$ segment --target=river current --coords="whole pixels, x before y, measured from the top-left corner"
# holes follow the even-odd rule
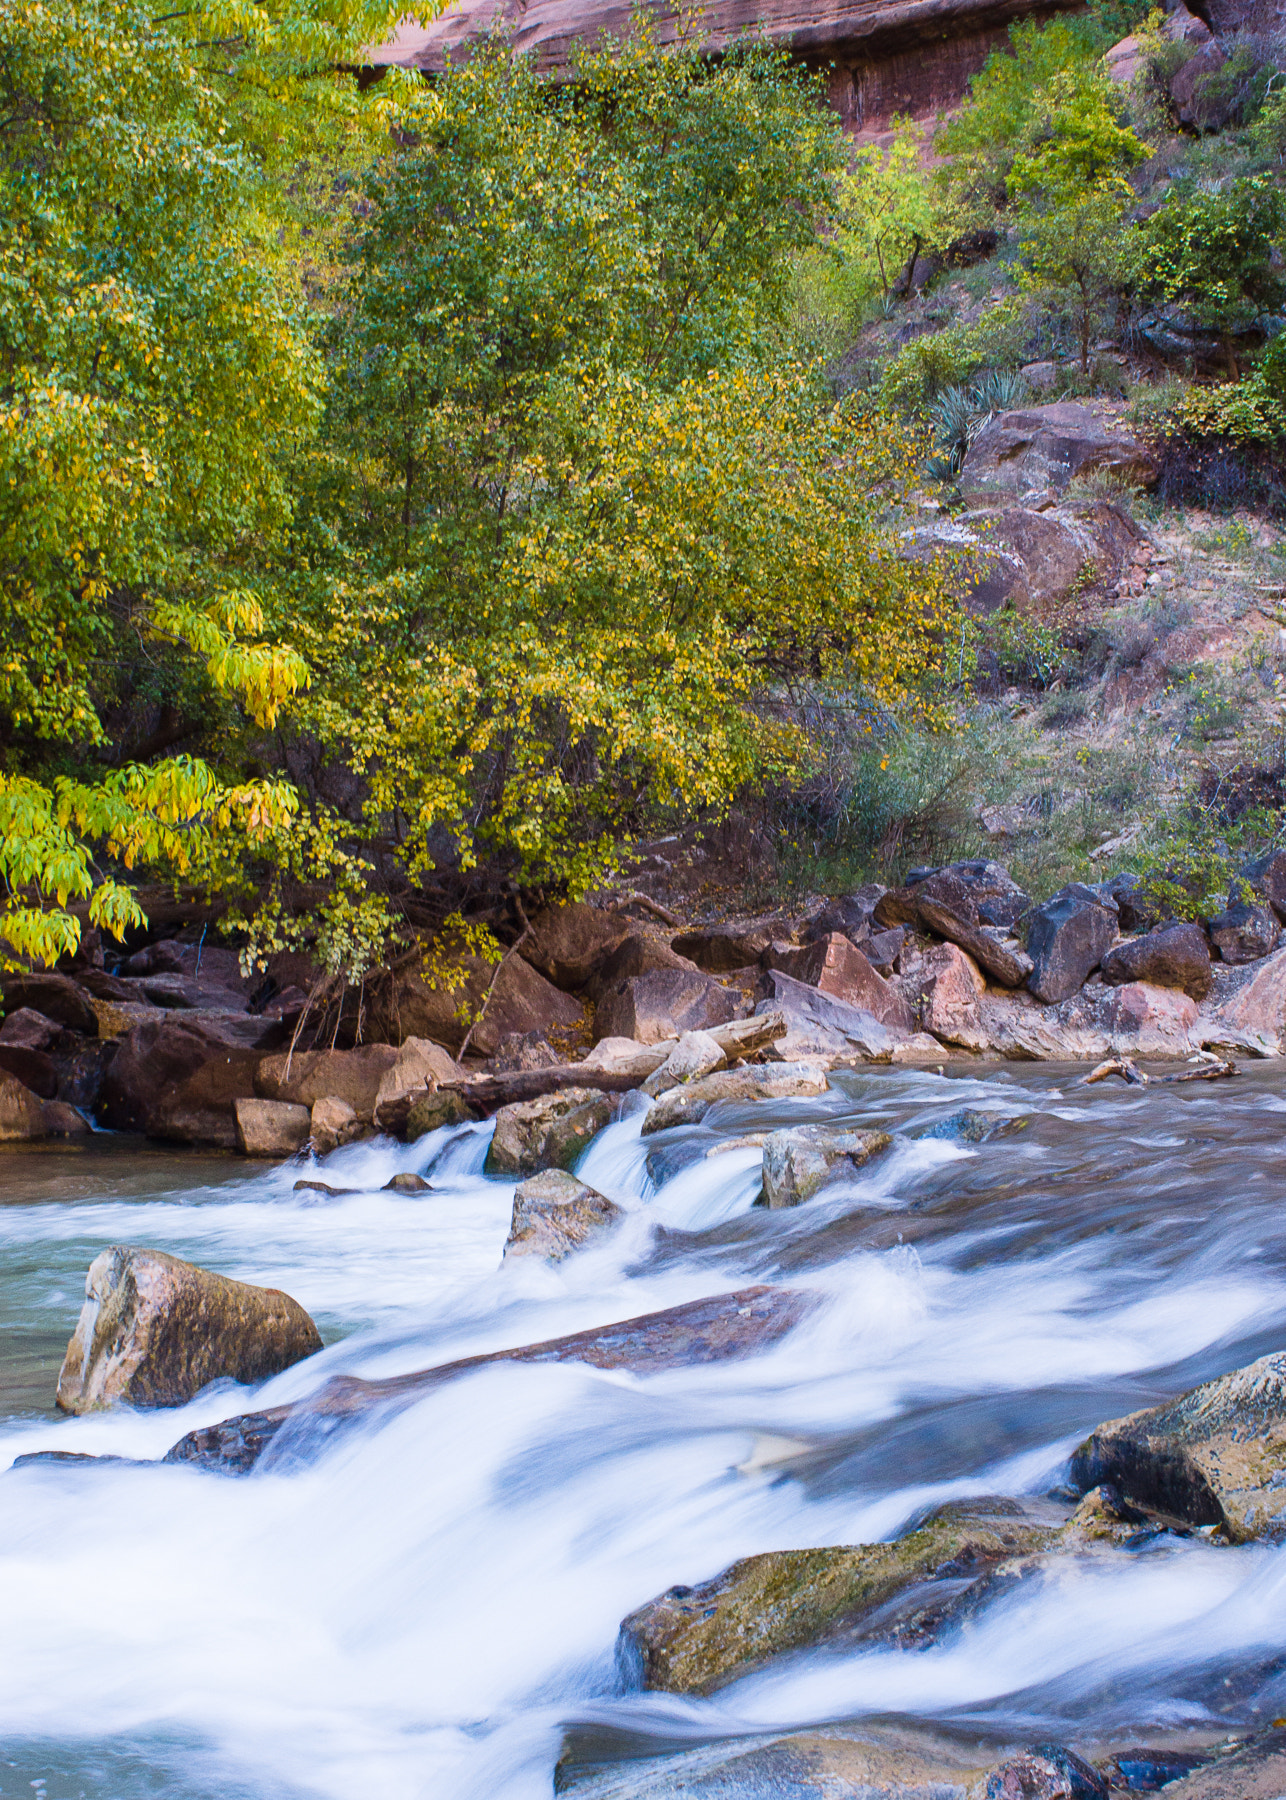
[[[514,1187],[481,1175],[488,1126],[439,1132],[409,1147],[378,1139],[328,1157],[319,1174],[351,1197],[293,1191],[307,1165],[263,1166],[107,1137],[0,1156],[0,1601],[0,1796],[46,1800],[544,1800],[581,1769],[831,1721],[890,1721],[985,1746],[1053,1738],[1083,1746],[1214,1740],[1286,1712],[1286,1550],[1162,1536],[1098,1573],[1080,1564],[1004,1595],[966,1632],[930,1648],[801,1654],[701,1701],[624,1691],[613,1659],[618,1620],[672,1583],[695,1583],[751,1551],[881,1539],[936,1501],[977,1493],[1045,1494],[1060,1483],[1069,1451],[1091,1427],[1286,1345],[1286,1237],[1282,1159],[1286,1074],[1262,1063],[1230,1082],[1147,1089],[1080,1085],[1081,1071],[1018,1065],[958,1077],[915,1071],[844,1072],[824,1097],[715,1111],[704,1124],[641,1140],[636,1102],[587,1149],[578,1172],[629,1211],[619,1231],[560,1265],[501,1261]],[[156,1458],[197,1424],[312,1393],[333,1374],[389,1375],[587,1328],[760,1281],[821,1291],[826,1302],[774,1348],[750,1360],[650,1376],[552,1364],[486,1366],[335,1442],[310,1465],[231,1479],[183,1467],[8,1467],[17,1454],[51,1448]],[[184,1409],[59,1418],[51,1396],[90,1260],[108,1243],[144,1244],[294,1295],[319,1323],[326,1350],[260,1388],[214,1387]],[[757,1209],[759,1151],[714,1147],[749,1130],[817,1120],[877,1126],[897,1134],[891,1153],[797,1210]],[[965,1105],[1023,1125],[981,1145],[919,1135]],[[436,1191],[415,1197],[380,1190],[401,1169],[428,1175]]]

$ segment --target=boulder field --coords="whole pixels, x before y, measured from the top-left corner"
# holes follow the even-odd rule
[[[487,1172],[522,1177],[570,1164],[610,1115],[613,1096],[640,1087],[656,1102],[644,1132],[699,1121],[709,1104],[823,1091],[827,1069],[864,1062],[931,1067],[974,1058],[1083,1061],[1286,1053],[1286,852],[1273,852],[1238,871],[1223,910],[1201,921],[1162,917],[1144,881],[1126,872],[1093,884],[1074,882],[1038,903],[990,859],[912,870],[898,889],[874,885],[785,914],[662,927],[584,902],[542,912],[500,961],[458,971],[475,1021],[466,1043],[457,991],[429,989],[422,974],[388,972],[374,979],[361,1042],[330,1028],[318,1045],[301,990],[280,990],[266,1005],[248,982],[233,988],[234,953],[208,949],[218,980],[187,968],[187,948],[162,941],[123,963],[159,973],[114,974],[94,967],[5,976],[0,983],[0,1142],[84,1132],[90,1124],[265,1158],[331,1150],[378,1131],[407,1139],[498,1111]]]

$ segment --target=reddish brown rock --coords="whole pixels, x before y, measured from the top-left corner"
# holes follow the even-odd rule
[[[247,1017],[161,1013],[129,1030],[103,1080],[99,1110],[102,1122],[116,1130],[145,1132],[149,1136],[181,1142],[209,1144],[231,1150],[237,1148],[234,1100],[255,1095],[255,1074],[264,1054],[281,1037],[279,1022]]]
[[[447,1050],[429,1040],[410,1037],[398,1049],[394,1062],[385,1069],[379,1083],[373,1109],[374,1122],[381,1131],[399,1132],[404,1129],[411,1109],[417,1100],[435,1091],[438,1085],[458,1079],[462,1071]]]
[[[485,1001],[485,1009],[469,1040],[472,1053],[489,1057],[505,1037],[534,1030],[574,1032],[583,1027],[584,1007],[543,977],[521,954],[506,954],[498,970],[495,961],[448,951],[443,953],[451,984],[445,974],[437,984],[414,972],[401,972],[371,1008],[372,1034],[398,1046],[411,1037],[427,1039],[456,1055],[460,1051],[470,1020],[476,1018]]]
[[[67,976],[56,974],[6,975],[0,983],[0,995],[6,1015],[23,1008],[31,1009],[62,1026],[88,1037],[98,1036],[97,1017],[88,995],[78,983]]]
[[[798,949],[774,944],[769,953],[769,966],[836,998],[867,1011],[893,1031],[908,1033],[914,1029],[914,1020],[907,1003],[896,987],[878,974],[859,948],[837,932]]]
[[[389,1044],[368,1044],[348,1050],[285,1051],[265,1057],[259,1065],[255,1076],[255,1091],[261,1098],[288,1102],[308,1108],[323,1097],[336,1097],[345,1101],[359,1118],[372,1121],[382,1081],[398,1060],[399,1051]]]
[[[1276,1056],[1286,1052],[1286,949],[1281,949],[1248,970],[1231,971],[1222,981],[1217,996],[1203,1007],[1199,1027],[1201,1044],[1218,1048],[1242,1049],[1261,1056]]]
[[[0,1142],[14,1142],[40,1138],[50,1134],[44,1106],[39,1097],[14,1076],[0,1069]]]
[[[581,902],[548,909],[532,918],[530,932],[519,948],[522,957],[559,989],[574,991],[584,989],[609,955],[628,934],[631,928],[619,915]]]
[[[1211,918],[1206,925],[1210,938],[1223,963],[1235,966],[1257,961],[1270,954],[1277,946],[1282,933],[1276,917],[1268,906],[1243,902],[1229,907],[1226,911]]]
[[[628,1037],[649,1045],[692,1031],[701,1031],[729,1022],[737,1015],[739,996],[698,969],[660,968],[632,977],[601,994],[595,1012],[595,1037]]]
[[[20,1007],[6,1014],[0,1026],[0,1045],[20,1047],[43,1052],[50,1050],[65,1028],[43,1014],[28,1007]]]
[[[1028,901],[1001,869],[1008,892],[988,877],[971,875],[971,868],[990,869],[999,865],[959,865],[934,870],[923,878],[884,895],[875,907],[875,920],[882,925],[909,924],[923,932],[950,941],[969,953],[995,980],[1008,987],[1019,987],[1032,972],[1031,960],[1016,942],[1000,937],[1011,920]]]
[[[211,1381],[224,1378],[246,1383],[259,1382],[321,1349],[321,1339],[311,1319],[299,1304],[279,1290],[260,1288],[219,1276],[159,1251],[113,1245],[93,1260],[86,1279],[86,1301],[59,1375],[56,1401],[63,1412],[83,1413],[123,1402],[142,1407],[183,1405]]]
[[[1159,987],[1179,988],[1200,1002],[1210,992],[1213,982],[1208,941],[1200,926],[1186,921],[1170,921],[1139,937],[1128,939],[1102,956],[1101,967],[1104,980],[1113,986],[1136,981]]]
[[[1149,485],[1156,480],[1159,466],[1151,449],[1128,428],[1122,412],[1106,403],[1061,401],[1048,405],[1003,413],[984,426],[970,446],[961,470],[960,487],[972,504],[1011,500],[1032,493],[1061,493],[1074,477],[1102,470],[1126,481]]]
[[[238,1145],[243,1154],[253,1157],[279,1159],[293,1155],[307,1143],[311,1132],[310,1110],[301,1104],[256,1098],[239,1098],[233,1103]]]
[[[58,1086],[58,1073],[53,1059],[44,1052],[13,1044],[0,1042],[0,1070],[14,1077],[44,1101],[56,1098]]]
[[[676,936],[671,941],[672,950],[707,972],[727,975],[757,963],[784,929],[784,921],[774,915],[759,919],[715,924],[691,929]]]
[[[1098,1007],[1098,1017],[1109,1036],[1113,1052],[1134,1057],[1177,1057],[1189,1055],[1197,1046],[1198,1007],[1182,989],[1159,987],[1140,982],[1119,986],[1105,995]]]
[[[956,945],[945,943],[933,948],[921,959],[917,976],[922,992],[922,1022],[925,1030],[943,1042],[976,1051],[985,1050],[989,1044],[983,1023],[980,1003],[985,990],[985,982],[975,962]]]

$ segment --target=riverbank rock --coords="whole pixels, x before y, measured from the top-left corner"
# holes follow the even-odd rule
[[[755,919],[726,922],[692,928],[671,938],[671,949],[705,971],[714,974],[727,974],[758,963],[776,939],[781,938],[787,929],[786,922],[777,915]]]
[[[618,1765],[579,1768],[565,1759],[558,1766],[557,1792],[571,1800],[963,1800],[985,1771],[963,1751],[956,1757],[946,1743],[917,1741],[910,1732],[878,1735],[879,1727],[823,1727],[764,1740],[722,1742],[631,1764],[629,1786],[621,1788]]]
[[[622,1210],[605,1196],[561,1169],[549,1169],[520,1183],[515,1193],[509,1236],[504,1251],[505,1260],[534,1254],[550,1262],[559,1261],[623,1218]]]
[[[647,1076],[642,1084],[643,1091],[652,1097],[684,1082],[701,1078],[724,1067],[729,1059],[719,1041],[710,1032],[690,1032],[682,1035],[659,1066]]]
[[[238,1147],[246,1156],[279,1159],[291,1156],[305,1146],[311,1134],[311,1120],[309,1108],[299,1104],[255,1098],[239,1098],[233,1102]]]
[[[765,1139],[763,1167],[763,1204],[772,1209],[796,1206],[812,1198],[828,1182],[846,1177],[889,1146],[893,1139],[886,1133],[877,1131],[847,1130],[821,1125],[808,1125],[774,1131]]]
[[[1260,964],[1220,972],[1213,995],[1201,1009],[1200,1020],[1201,1044],[1218,1049],[1241,1050],[1256,1056],[1271,1057],[1286,1053],[1286,948],[1278,950]]]
[[[1113,986],[1131,982],[1143,982],[1155,987],[1180,989],[1199,1002],[1210,993],[1213,982],[1208,942],[1199,925],[1184,921],[1168,921],[1140,937],[1130,939],[1114,947],[1102,957],[1101,967],[1104,980]]]
[[[551,907],[537,914],[531,921],[529,932],[519,945],[519,954],[549,982],[563,991],[577,992],[585,988],[632,928],[620,915],[580,902]]]
[[[256,1074],[265,1053],[281,1040],[281,1022],[245,1016],[162,1013],[134,1027],[124,1038],[103,1079],[99,1105],[100,1121],[114,1130],[141,1131],[154,1138],[235,1150],[237,1146],[234,1101],[256,1096]]]
[[[52,1057],[41,1051],[29,1049],[24,1046],[0,1042],[0,1071],[9,1074],[42,1100],[53,1100],[57,1097],[59,1082],[58,1069]]]
[[[747,1104],[762,1100],[823,1093],[828,1085],[826,1075],[808,1064],[780,1063],[748,1066],[719,1072],[682,1085],[656,1099],[643,1119],[642,1135],[649,1135],[676,1125],[700,1123],[712,1106],[723,1104]]]
[[[37,1095],[15,1076],[0,1069],[0,1142],[18,1142],[42,1138],[50,1135],[45,1106]]]
[[[941,1042],[980,1052],[989,1048],[989,1040],[983,1024],[981,1003],[986,990],[985,980],[973,959],[956,945],[944,943],[933,947],[920,959],[915,978],[920,994],[922,1023],[925,1030]]]
[[[378,1410],[412,1404],[423,1394],[464,1373],[499,1362],[582,1362],[602,1369],[627,1369],[640,1376],[754,1356],[772,1347],[814,1309],[816,1296],[804,1291],[756,1285],[560,1338],[462,1359],[446,1365],[380,1380],[339,1376],[309,1401],[236,1417],[190,1433],[170,1450],[164,1461],[187,1463],[224,1473],[247,1473],[287,1426],[302,1444],[320,1442],[344,1419],[360,1419]]]
[[[791,1062],[816,1057],[830,1064],[840,1060],[891,1061],[896,1047],[904,1035],[893,1032],[870,1013],[774,970],[767,975],[773,993],[756,1006],[756,1016],[782,1015],[787,1029],[776,1045],[779,1054]]]
[[[468,1027],[462,1020],[475,1016],[485,1001],[485,1011],[471,1034],[471,1048],[478,1056],[491,1056],[505,1037],[536,1031],[574,1034],[584,1028],[585,1012],[582,1003],[552,984],[521,954],[506,954],[500,963],[447,948],[443,953],[444,974],[437,983],[414,971],[399,971],[370,1007],[370,1034],[398,1046],[410,1038],[427,1039],[457,1054]]]
[[[412,1143],[434,1130],[467,1123],[472,1116],[467,1103],[458,1090],[444,1089],[413,1098],[408,1110],[402,1134],[406,1142]]]
[[[1065,1746],[1041,1745],[1010,1758],[990,1771],[976,1789],[977,1800],[1107,1800],[1110,1792],[1108,1780],[1094,1767]]]
[[[739,996],[697,968],[659,968],[626,978],[605,991],[596,1004],[595,1036],[631,1038],[648,1045],[728,1022],[737,1015]]]
[[[1034,966],[1026,985],[1037,998],[1051,1005],[1073,997],[1113,944],[1117,931],[1117,907],[1109,898],[1078,882],[1067,886],[1029,914],[1027,950]]]
[[[1027,1520],[1014,1502],[1000,1502],[1009,1512],[963,1519],[955,1508],[892,1543],[776,1551],[745,1558],[697,1586],[675,1586],[622,1620],[617,1647],[618,1668],[630,1686],[687,1694],[708,1694],[789,1651],[825,1643],[839,1646],[859,1640],[872,1615],[909,1589],[936,1582],[942,1586],[917,1596],[924,1606],[935,1609],[1004,1560],[1048,1548],[1057,1538],[1053,1528]]]
[[[605,1037],[598,1040],[579,1066],[590,1069],[632,1077],[642,1082],[664,1063],[678,1042],[677,1037],[662,1040],[656,1044],[646,1045],[632,1039],[620,1037]]]
[[[1277,946],[1281,936],[1281,930],[1275,915],[1267,905],[1240,902],[1208,920],[1207,930],[1211,941],[1225,964],[1237,966],[1257,961],[1270,954]]]
[[[1215,1526],[1235,1543],[1257,1537],[1286,1538],[1286,1353],[1277,1353],[1198,1387],[1169,1402],[1102,1425],[1076,1450],[1071,1463],[1071,1481],[1082,1493],[1103,1483],[1114,1485],[1126,1499],[1142,1509],[1198,1527]]]
[[[1286,1731],[1279,1727],[1256,1734],[1245,1744],[1225,1756],[1199,1759],[1205,1764],[1178,1780],[1173,1780],[1162,1788],[1167,1800],[1279,1800],[1286,1791]],[[1176,1759],[1153,1753],[1155,1762],[1163,1775],[1176,1766]],[[1123,1765],[1126,1760],[1126,1753],[1120,1753],[1115,1760]]]
[[[1238,873],[1229,897],[1231,903],[1255,895],[1269,906],[1281,924],[1286,924],[1286,851],[1276,850],[1244,866]]]
[[[95,1258],[86,1276],[86,1301],[59,1375],[56,1402],[64,1412],[83,1413],[120,1403],[149,1408],[184,1404],[214,1379],[260,1382],[321,1349],[321,1338],[307,1312],[285,1293],[224,1278],[159,1251],[113,1245]]]
[[[358,1117],[371,1122],[383,1079],[396,1064],[400,1051],[390,1044],[366,1044],[347,1050],[324,1050],[283,1052],[263,1058],[256,1073],[255,1090],[261,1098],[288,1102],[310,1108],[321,1098],[334,1097],[344,1101]]]
[[[915,1029],[911,1011],[900,991],[877,972],[860,949],[839,932],[834,932],[799,947],[774,942],[766,953],[766,966],[849,1005],[864,1010],[895,1032],[906,1034]]]
[[[324,1156],[345,1145],[361,1138],[369,1128],[349,1103],[338,1096],[325,1095],[313,1102],[310,1112],[310,1144],[315,1155]]]
[[[960,490],[972,506],[1064,491],[1074,477],[1101,470],[1134,485],[1150,486],[1157,478],[1160,466],[1147,444],[1130,430],[1122,410],[1104,402],[1060,402],[1002,413],[983,426],[966,453],[959,477]]]
[[[484,1172],[495,1176],[531,1175],[545,1169],[569,1169],[595,1135],[611,1120],[613,1099],[591,1088],[566,1088],[531,1101],[502,1106],[495,1116],[495,1129],[485,1160]]]
[[[0,1024],[0,1045],[19,1047],[42,1052],[48,1052],[66,1029],[36,1010],[28,1007],[20,1007],[6,1014]]]
[[[380,1079],[373,1106],[373,1121],[380,1131],[403,1133],[412,1106],[417,1099],[436,1090],[438,1084],[459,1080],[461,1069],[447,1050],[430,1040],[408,1037],[397,1050],[395,1060],[385,1070]]]
[[[33,1011],[62,1027],[88,1037],[98,1036],[98,1020],[89,996],[77,982],[65,975],[51,973],[7,975],[0,979],[0,995],[6,1016],[23,1008]]]
[[[1020,945],[1005,935],[1030,902],[999,864],[963,863],[939,869],[882,896],[875,908],[874,918],[885,927],[907,923],[922,932],[957,944],[1001,985],[1017,988],[1031,975],[1032,962]]]

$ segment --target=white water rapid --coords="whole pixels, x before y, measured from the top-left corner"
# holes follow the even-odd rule
[[[673,1583],[698,1581],[754,1550],[879,1539],[934,1501],[970,1493],[1045,1493],[1079,1437],[1096,1424],[1286,1344],[1281,1145],[1286,1080],[1264,1068],[1216,1088],[1085,1090],[1074,1073],[1027,1068],[958,1080],[908,1070],[846,1074],[820,1099],[720,1111],[704,1124],[643,1141],[630,1108],[589,1147],[579,1172],[629,1211],[618,1233],[558,1266],[500,1262],[514,1189],[481,1174],[487,1127],[438,1133],[409,1148],[381,1140],[336,1153],[320,1173],[352,1197],[294,1193],[299,1163],[271,1170],[111,1141],[0,1159],[0,1469],[24,1452],[54,1448],[153,1459],[196,1425],[311,1393],[338,1371],[382,1376],[576,1331],[761,1280],[824,1292],[828,1303],[755,1359],[643,1377],[577,1365],[489,1365],[430,1392],[410,1409],[339,1438],[309,1466],[233,1479],[188,1468],[40,1465],[0,1474],[0,1796],[57,1800],[547,1800],[566,1745],[609,1742],[638,1756],[743,1733],[881,1716],[985,1734],[1128,1741],[1150,1731],[1228,1732],[1286,1711],[1286,1551],[1160,1537],[1107,1576],[1076,1565],[997,1602],[969,1632],[929,1649],[801,1655],[700,1701],[623,1690],[613,1648],[621,1616]],[[184,1409],[58,1419],[49,1404],[90,1259],[107,1243],[146,1244],[295,1296],[316,1318],[328,1348],[260,1389],[214,1388]],[[757,1210],[759,1152],[704,1153],[720,1139],[814,1118],[882,1126],[900,1134],[891,1155],[798,1210]],[[979,1145],[913,1135],[965,1104],[1028,1121],[1021,1132]],[[399,1169],[430,1175],[436,1191],[418,1197],[380,1191]]]

